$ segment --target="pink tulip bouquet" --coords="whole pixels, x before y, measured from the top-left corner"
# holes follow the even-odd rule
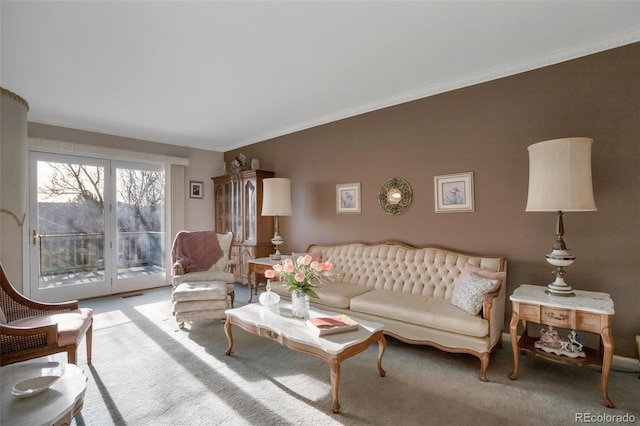
[[[289,291],[300,290],[311,297],[320,298],[312,288],[333,278],[333,271],[332,273],[333,264],[329,262],[322,262],[314,261],[312,256],[308,255],[298,257],[295,262],[290,258],[285,259],[282,263],[274,265],[272,269],[265,271],[265,277],[271,279],[277,276],[280,281],[286,282]]]

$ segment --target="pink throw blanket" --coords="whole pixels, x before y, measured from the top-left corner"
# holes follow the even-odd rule
[[[173,265],[178,265],[184,273],[202,271],[206,271],[220,259],[223,255],[223,251],[219,243],[216,233],[212,231],[196,231],[192,232],[186,231],[180,231],[176,236],[172,246],[171,259]]]

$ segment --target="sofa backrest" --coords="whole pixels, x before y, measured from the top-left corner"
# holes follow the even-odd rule
[[[314,244],[309,246],[307,253],[322,253],[322,261],[332,261],[337,276],[336,281],[346,284],[413,293],[428,296],[450,299],[455,280],[460,274],[465,264],[469,263],[491,271],[506,271],[506,258],[495,256],[480,256],[434,247],[415,247],[398,242],[384,242],[375,244],[355,243],[331,246]]]

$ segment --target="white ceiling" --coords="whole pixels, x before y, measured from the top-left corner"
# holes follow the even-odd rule
[[[225,151],[346,117],[640,41],[640,1],[603,1],[418,2],[240,1],[73,1],[2,1],[0,11],[1,26],[0,84],[30,102],[29,121],[211,150]]]

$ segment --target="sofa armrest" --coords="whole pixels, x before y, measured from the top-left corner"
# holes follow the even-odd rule
[[[504,317],[506,298],[506,282],[503,282],[497,291],[485,295],[483,303],[482,314],[483,318],[487,320],[488,324],[490,341],[491,341],[491,348],[500,340],[502,339],[502,332],[504,324]]]

